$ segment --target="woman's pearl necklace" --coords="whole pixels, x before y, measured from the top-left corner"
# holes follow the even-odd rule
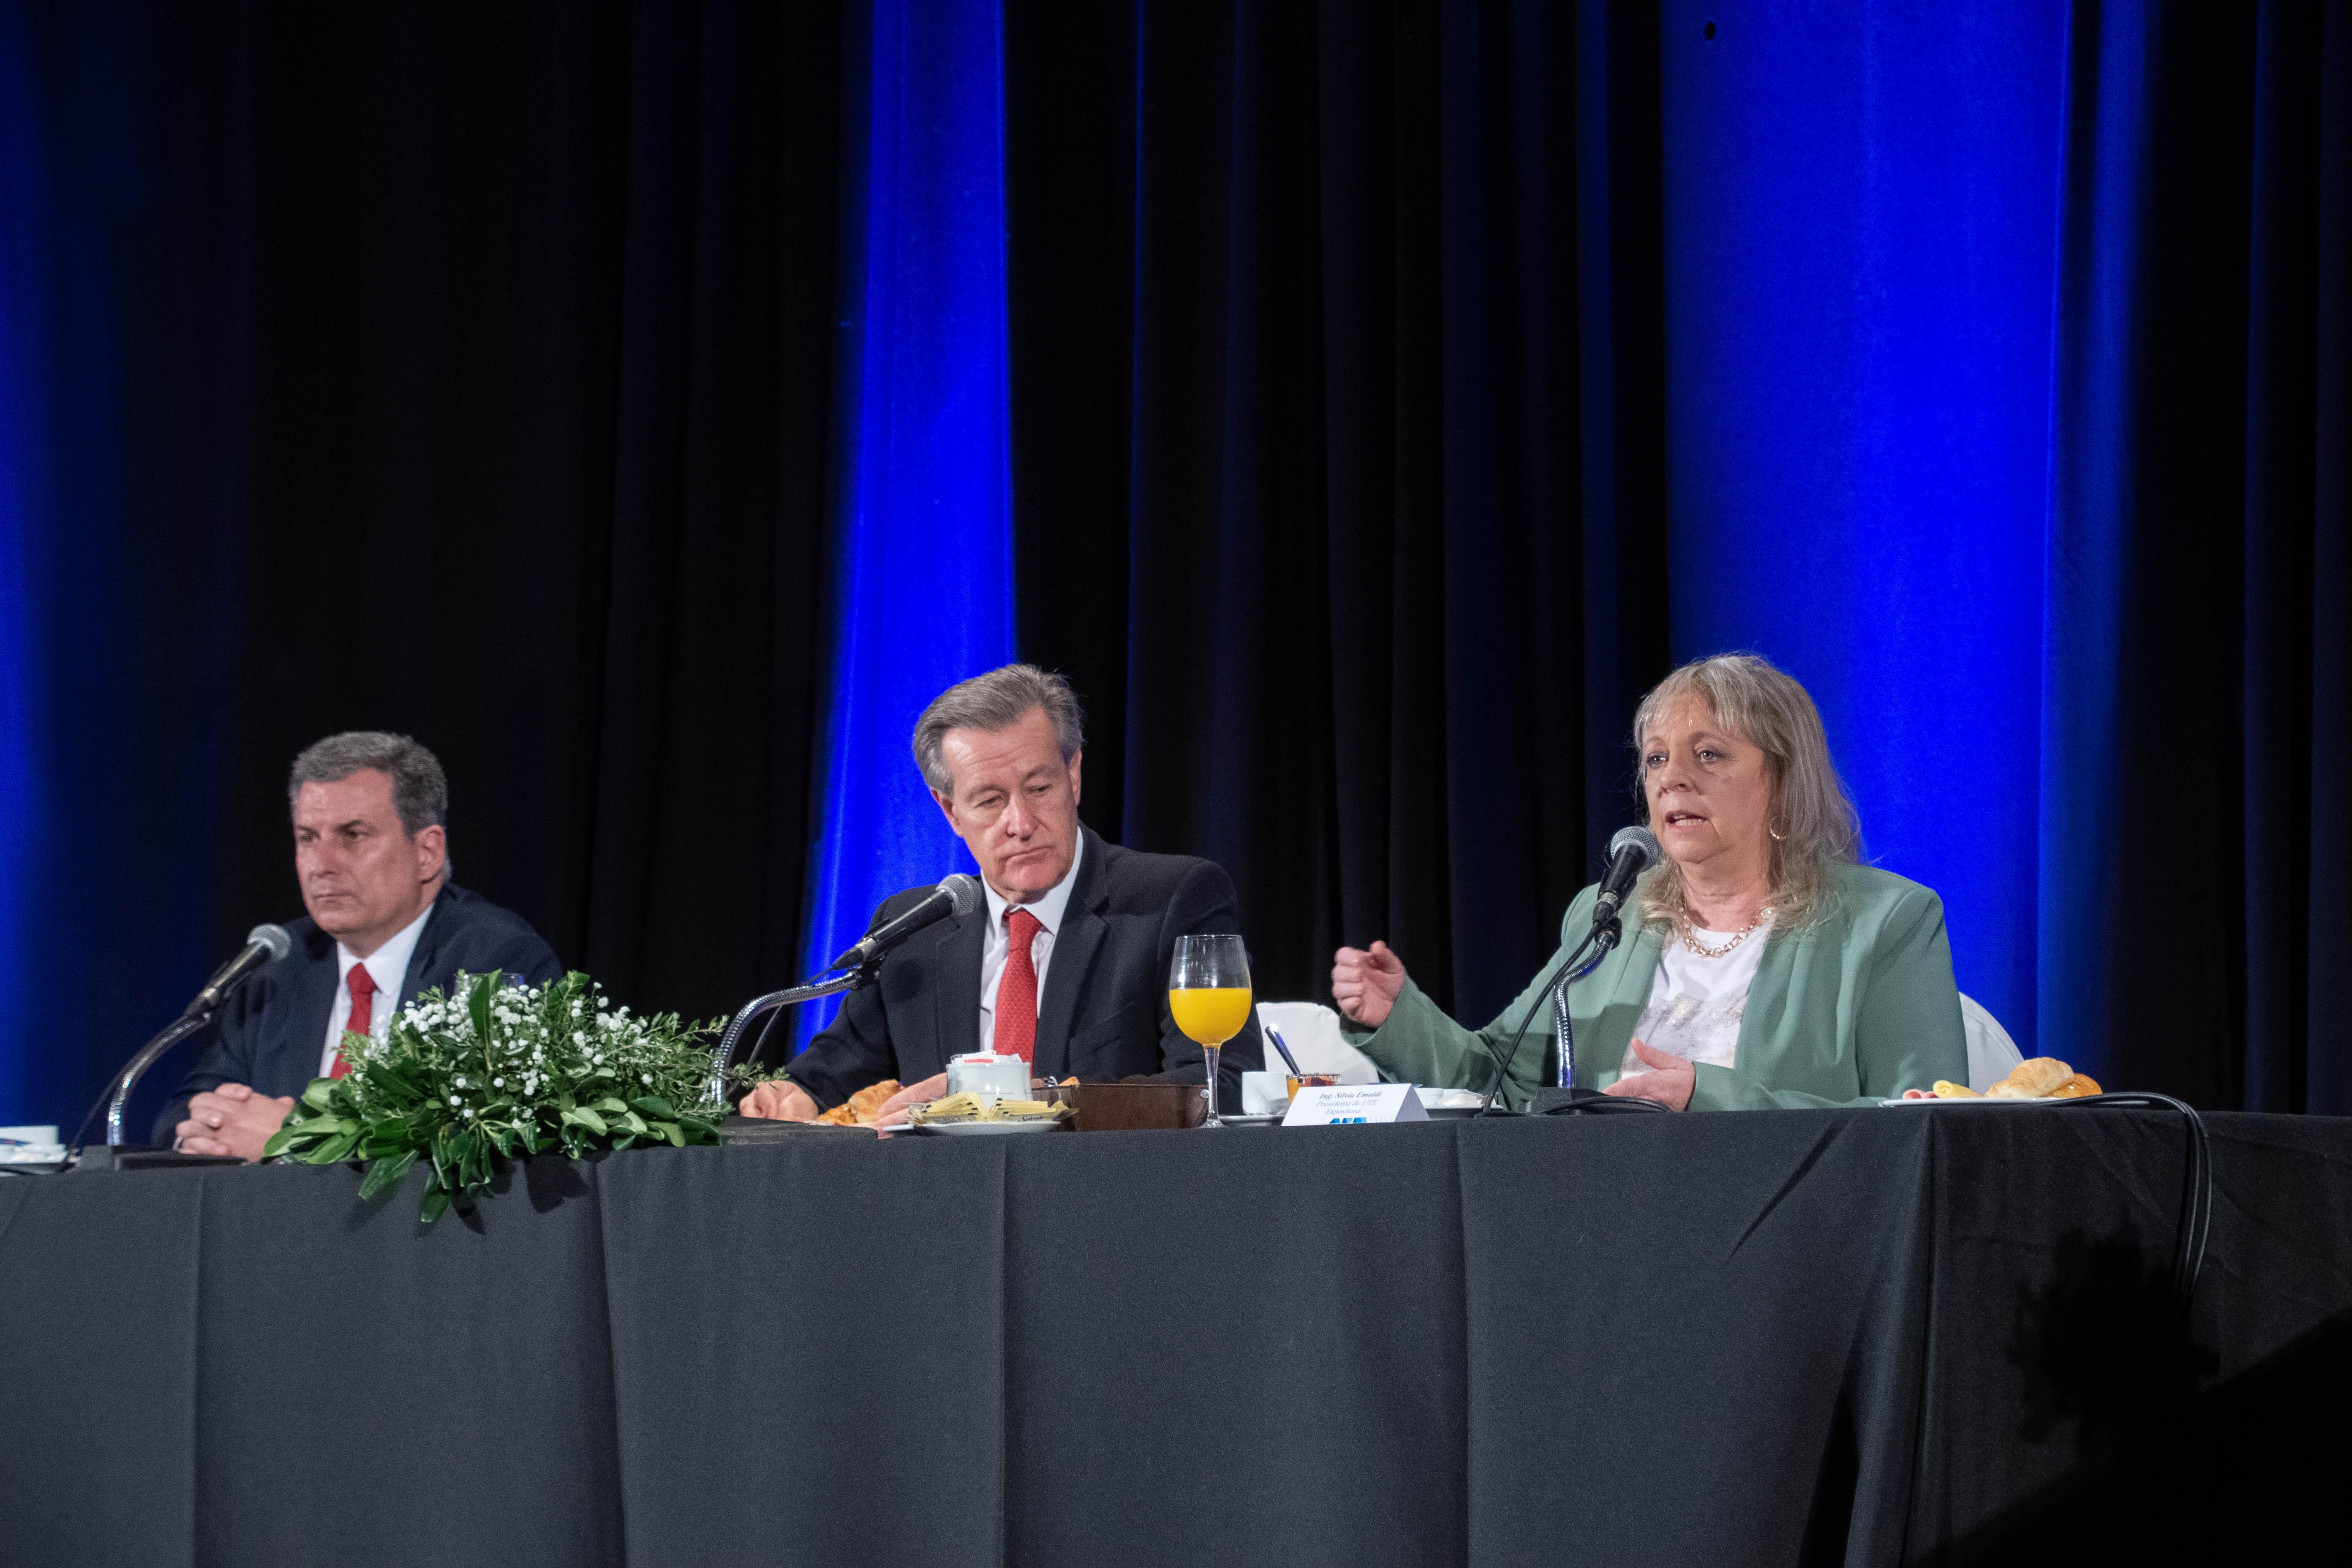
[[[1708,947],[1696,941],[1694,928],[1686,917],[1676,918],[1675,928],[1684,945],[1692,952],[1703,958],[1713,960],[1726,957],[1749,935],[1768,921],[1772,912],[1771,907],[1766,906],[1744,927],[1718,947]]]

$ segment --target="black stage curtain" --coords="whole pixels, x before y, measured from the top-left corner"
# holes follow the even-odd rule
[[[711,5],[54,9],[34,26],[58,201],[113,204],[92,220],[126,333],[124,383],[89,420],[142,435],[121,453],[119,531],[64,544],[54,597],[78,609],[52,651],[78,685],[53,721],[57,831],[72,840],[43,899],[72,928],[103,933],[55,988],[101,1008],[69,1024],[90,1037],[74,1109],[255,920],[299,914],[282,795],[289,759],[319,735],[352,727],[413,731],[447,765],[457,878],[532,921],[562,955],[636,1005],[720,1013],[794,967],[821,668],[843,81],[857,79],[833,7]]]
[[[1627,732],[1633,700],[1666,668],[1656,25],[1636,16],[1538,4],[1082,6],[1006,0],[1007,211],[1020,644],[1024,656],[1069,672],[1094,716],[1085,809],[1097,829],[1136,847],[1214,857],[1238,882],[1261,995],[1326,995],[1331,948],[1385,937],[1440,1003],[1483,1020],[1523,984],[1556,939],[1560,911],[1632,809]]]
[[[2053,911],[2095,944],[2096,973],[2056,980],[2086,986],[2123,1080],[2163,1087],[2201,1104],[2352,1113],[2352,827],[2344,812],[2352,752],[2342,725],[2352,710],[2352,504],[2346,463],[2352,429],[2352,5],[2303,2],[2254,7],[2078,5],[2074,23],[2062,222],[2058,416],[2053,445],[2063,548],[2053,559],[2053,616],[2074,614],[2080,565],[2063,551],[2110,520],[2121,531],[2114,658],[2118,743],[2114,799],[2094,803],[2113,866],[2082,907]],[[2060,768],[2100,762],[2064,760],[2074,735],[2052,732]]]
[[[2254,74],[2243,549],[2246,967],[2243,1048],[2235,1102],[2251,1109],[2352,1113],[2352,910],[2341,894],[2352,882],[2352,826],[2344,809],[2352,772],[2352,4],[2264,5],[2261,15]]]

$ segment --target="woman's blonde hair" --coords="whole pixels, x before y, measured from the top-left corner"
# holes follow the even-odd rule
[[[1770,900],[1775,929],[1794,931],[1817,921],[1830,911],[1829,868],[1859,861],[1863,851],[1858,818],[1830,753],[1818,709],[1802,685],[1759,655],[1734,652],[1696,660],[1674,671],[1643,700],[1634,717],[1633,742],[1636,753],[1635,795],[1647,816],[1645,736],[1663,710],[1687,695],[1704,701],[1718,725],[1763,752],[1771,796],[1769,808]],[[1639,907],[1644,923],[1675,923],[1687,918],[1685,890],[1679,866],[1671,857],[1663,857],[1641,881]]]

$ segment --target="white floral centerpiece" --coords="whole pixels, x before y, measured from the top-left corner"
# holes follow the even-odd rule
[[[716,1142],[725,1104],[706,1100],[712,1068],[709,1042],[719,1024],[682,1025],[677,1015],[633,1016],[626,1005],[615,1009],[589,976],[576,972],[541,987],[502,984],[500,975],[459,975],[449,994],[429,990],[395,1016],[383,1041],[346,1032],[342,1046],[349,1075],[314,1079],[265,1151],[265,1159],[316,1163],[366,1161],[363,1200],[389,1193],[424,1159],[431,1171],[419,1217],[429,1225],[454,1204],[466,1210],[508,1160],[555,1151],[575,1158],[595,1151]]]

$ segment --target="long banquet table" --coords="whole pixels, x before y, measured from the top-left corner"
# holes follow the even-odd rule
[[[2352,1121],[2212,1115],[2217,1208],[2203,1280],[2185,1318],[2168,1282],[2183,1184],[2183,1124],[2162,1112],[2020,1107],[1461,1121],[1384,1127],[933,1140],[814,1134],[779,1145],[631,1152],[584,1164],[535,1161],[473,1216],[418,1229],[416,1190],[363,1207],[348,1168],[171,1170],[0,1181],[0,1386],[16,1418],[0,1469],[0,1561],[11,1563],[1625,1563],[2078,1560],[2219,1535],[2245,1552],[2335,1510],[2352,1354]]]

